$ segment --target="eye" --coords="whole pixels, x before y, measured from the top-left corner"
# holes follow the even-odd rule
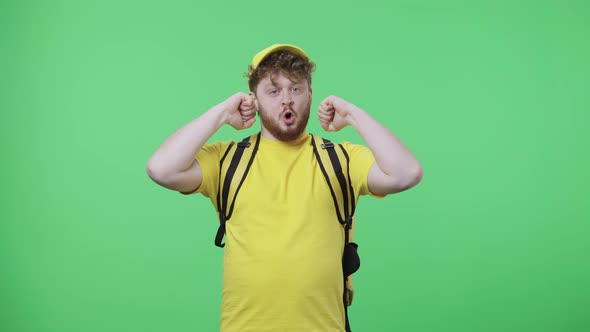
[[[299,87],[293,87],[291,88],[291,92],[292,92],[296,94],[298,94],[302,92],[302,89]]]
[[[269,94],[272,96],[276,95],[280,92],[279,91],[278,89],[273,89],[269,91]]]

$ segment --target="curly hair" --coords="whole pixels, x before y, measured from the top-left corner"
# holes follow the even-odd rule
[[[272,74],[281,73],[288,77],[289,79],[294,80],[306,79],[310,87],[311,85],[312,73],[315,69],[315,64],[306,57],[284,50],[280,50],[270,54],[260,63],[256,69],[252,68],[252,65],[249,65],[248,72],[244,74],[248,79],[248,84],[251,92],[256,92],[256,88],[259,82],[269,74],[270,74],[272,79]]]

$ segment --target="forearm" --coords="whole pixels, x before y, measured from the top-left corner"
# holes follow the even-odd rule
[[[356,130],[366,143],[375,156],[376,163],[383,173],[391,177],[405,178],[412,177],[421,177],[422,169],[416,158],[404,144],[388,129],[382,125],[363,110],[357,107],[353,107],[349,114],[349,123]]]
[[[181,172],[187,169],[192,163],[196,154],[207,141],[225,122],[225,117],[223,107],[223,103],[215,106],[199,117],[179,129],[164,141],[152,156],[148,162],[148,168],[150,172],[164,176]]]

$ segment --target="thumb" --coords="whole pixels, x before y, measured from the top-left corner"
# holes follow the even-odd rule
[[[331,123],[321,122],[320,123],[321,127],[326,131],[334,131],[334,128],[332,124]]]
[[[244,94],[241,97],[240,104],[238,108],[241,111],[250,107],[251,101],[249,96]]]

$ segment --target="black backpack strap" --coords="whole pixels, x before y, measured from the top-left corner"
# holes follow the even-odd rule
[[[348,154],[342,145],[338,144],[343,156],[346,161],[346,173],[345,175],[334,144],[326,139],[316,137],[312,135],[312,144],[314,153],[325,179],[328,185],[333,199],[337,217],[339,222],[348,230],[350,230],[355,210],[355,197],[350,176],[349,165],[350,160]],[[334,187],[336,186],[331,182],[335,175],[340,190],[341,196],[341,204]],[[324,160],[326,153],[330,162],[331,168],[326,168]],[[345,232],[345,242],[348,243],[348,232]],[[318,144],[322,149],[318,149]],[[332,173],[334,176],[330,176]]]
[[[356,251],[359,246],[355,243],[350,243],[349,232],[352,227],[352,219],[354,215],[356,206],[355,201],[355,197],[350,175],[350,160],[348,154],[342,145],[338,144],[347,162],[347,169],[348,189],[351,197],[350,202],[351,206],[350,213],[347,217],[345,227],[345,249],[343,257],[343,262],[354,260],[356,268],[352,271],[344,271],[344,293],[343,298],[345,313],[345,332],[351,332],[348,314],[348,307],[352,298],[348,300],[347,287],[347,282],[348,276],[357,270],[360,265],[360,260]],[[342,192],[347,192],[344,188]],[[354,254],[350,253],[354,250]],[[340,181],[342,187],[342,181]]]
[[[342,145],[338,144],[346,161],[346,175],[344,174],[341,163],[334,144],[326,139],[320,139],[312,135],[312,144],[314,153],[323,174],[328,185],[333,199],[338,220],[345,227],[345,236],[343,258],[343,302],[345,313],[345,322],[346,332],[351,331],[348,315],[348,308],[349,304],[346,287],[348,276],[357,270],[360,265],[360,261],[356,252],[357,245],[354,243],[349,243],[349,233],[352,226],[353,218],[355,210],[355,197],[349,172],[350,160],[348,154]],[[341,190],[342,204],[342,208],[343,216],[340,212],[340,204],[331,179],[334,176],[330,176],[329,172],[334,174]],[[332,168],[328,170],[325,166],[321,156],[327,154]],[[355,267],[353,271],[347,268],[345,263],[351,259],[355,260]],[[318,144],[322,149],[318,149]]]
[[[217,207],[220,223],[215,239],[215,245],[222,248],[226,245],[222,242],[225,232],[226,222],[230,219],[233,212],[235,201],[239,191],[250,169],[259,146],[260,138],[260,132],[256,135],[250,136],[245,138],[237,144],[231,144],[220,161],[220,165],[217,198]],[[240,162],[243,156],[250,154],[248,164],[244,167]],[[226,169],[226,159],[231,153],[233,149],[233,153],[229,165]],[[234,179],[237,173],[239,177],[239,182],[236,187]],[[247,150],[253,143],[255,144],[251,150]],[[231,205],[227,205],[231,198]]]

